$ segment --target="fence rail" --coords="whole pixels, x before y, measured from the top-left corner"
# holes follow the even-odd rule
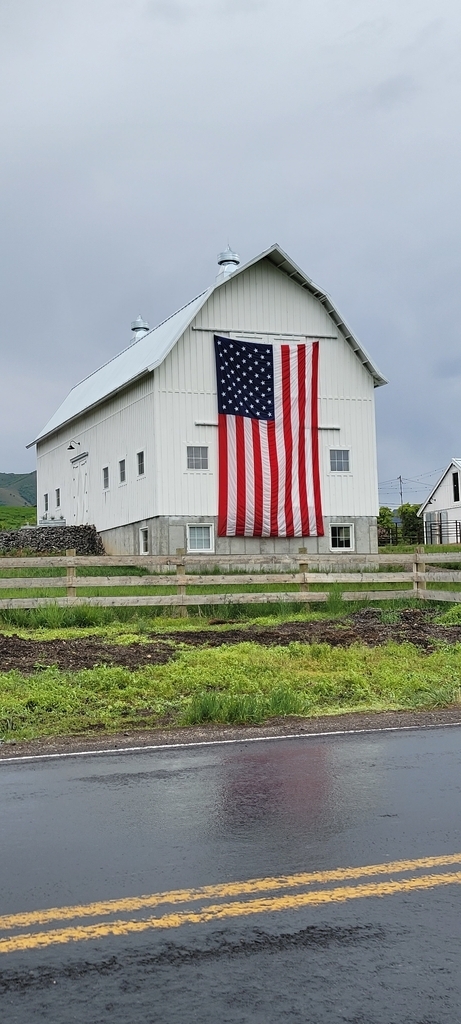
[[[179,608],[181,614],[187,614],[187,608],[213,605],[326,602],[331,591],[313,589],[321,585],[340,587],[343,601],[377,601],[411,598],[426,600],[461,602],[461,591],[434,589],[434,583],[461,583],[461,570],[437,568],[445,563],[461,565],[461,553],[429,553],[418,550],[411,554],[399,554],[364,556],[346,556],[350,571],[334,571],[342,559],[336,555],[304,555],[296,559],[271,556],[208,556],[205,560],[210,571],[203,572],[204,556],[176,558],[161,556],[76,556],[72,550],[64,556],[34,557],[8,557],[0,559],[0,570],[62,568],[67,574],[58,576],[0,576],[0,590],[20,591],[50,589],[65,590],[65,596],[11,596],[0,600],[0,609],[32,609],[50,605],[63,607],[85,605],[106,607],[125,606]],[[150,570],[144,575],[115,575],[93,576],[79,575],[79,568],[140,567]],[[170,588],[170,593],[79,595],[81,589],[135,588]],[[393,566],[403,566],[401,571],[376,571],[376,566]],[[220,589],[214,593],[194,593],[189,590],[203,587]],[[253,592],[247,588],[256,585],[282,588]],[[222,564],[241,570],[237,573],[222,572]],[[371,589],[342,590],[347,584]],[[284,563],[289,563],[289,571],[276,571]],[[372,589],[375,584],[388,585],[386,589]],[[297,589],[283,589],[287,584]],[[271,564],[275,571],[267,571]],[[261,571],[254,571],[259,564]]]

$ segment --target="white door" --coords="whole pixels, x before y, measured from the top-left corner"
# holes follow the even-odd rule
[[[88,464],[86,455],[73,463],[73,521],[75,525],[82,525],[87,524],[89,520],[88,515]]]

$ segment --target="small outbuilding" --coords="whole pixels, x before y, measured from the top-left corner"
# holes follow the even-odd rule
[[[132,324],[134,343],[74,387],[36,438],[39,520],[95,525],[109,553],[178,555],[187,552],[228,554],[377,552],[378,501],[374,390],[387,382],[325,291],[315,285],[277,244],[243,265],[229,248],[218,257],[219,272],[213,285],[152,330],[140,316]]]
[[[461,543],[461,459],[453,458],[448,466],[418,511],[418,515],[423,518],[424,526],[424,536],[426,544],[438,544]]]

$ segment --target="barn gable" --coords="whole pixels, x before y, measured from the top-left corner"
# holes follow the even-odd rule
[[[203,321],[207,310],[228,326],[216,324],[209,325],[217,330],[233,330],[227,315],[231,304],[230,297],[235,291],[248,311],[255,332],[261,329],[259,310],[272,311],[271,333],[302,333],[306,330],[305,297],[310,296],[312,311],[317,308],[318,314],[312,318],[312,331],[332,331],[332,327],[342,337],[371,376],[375,387],[387,382],[341,316],[327,294],[310,280],[276,244],[235,271],[232,277],[218,281],[155,328],[75,386],[56,412],[28,447],[47,437],[160,366],[197,317],[196,330],[200,325],[200,313]],[[277,298],[282,292],[280,276],[291,283],[289,308],[284,311],[278,308]],[[258,294],[256,306],[249,311],[249,292],[255,285]],[[238,329],[251,332],[250,323],[243,325],[240,320]],[[266,271],[264,282],[257,269],[262,263]]]

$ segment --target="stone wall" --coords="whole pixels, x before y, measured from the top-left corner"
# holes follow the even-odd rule
[[[55,554],[64,552],[68,549],[75,549],[78,555],[104,555],[105,551],[103,543],[94,526],[90,525],[80,526],[24,527],[17,530],[0,531],[0,553],[6,554],[18,551],[25,551],[38,555]]]

